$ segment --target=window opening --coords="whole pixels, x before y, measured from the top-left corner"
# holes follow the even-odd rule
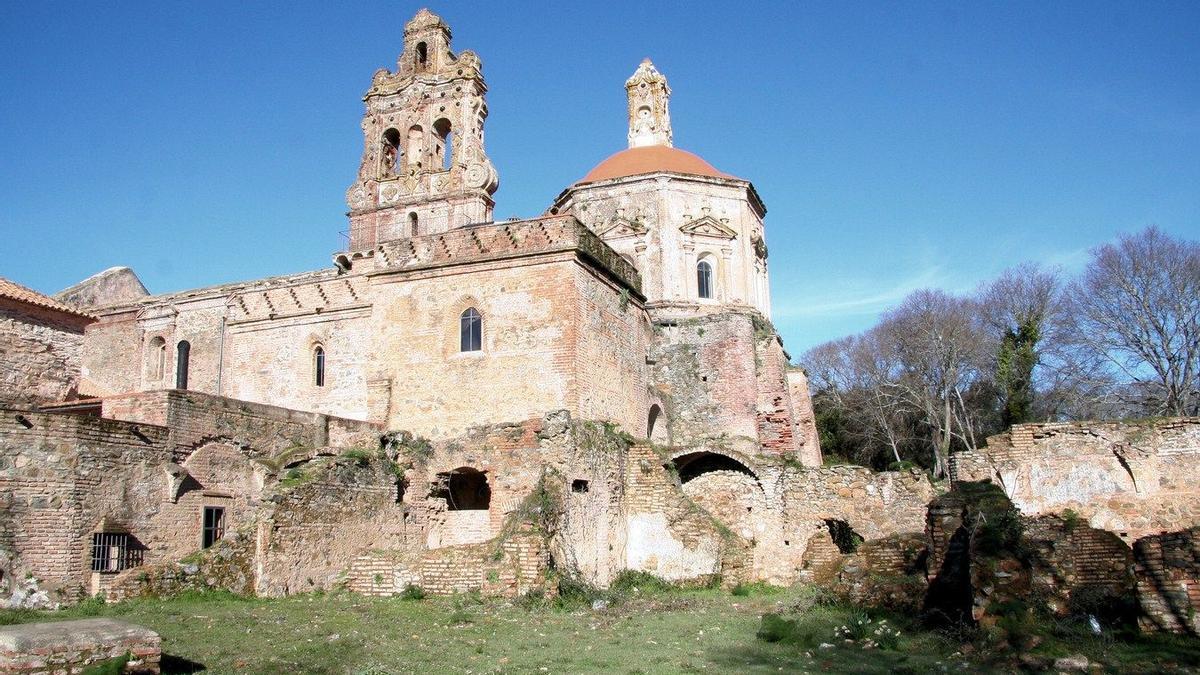
[[[188,387],[190,352],[190,343],[185,340],[179,342],[177,346],[176,380],[175,389],[187,389]]]
[[[462,467],[452,471],[438,474],[436,486],[431,496],[445,500],[449,511],[470,510],[487,510],[490,506],[491,491],[485,473],[469,467]]]
[[[460,317],[460,351],[464,352],[481,351],[481,345],[482,319],[478,311],[472,307],[464,311]]]
[[[698,294],[700,298],[709,299],[713,297],[713,282],[712,265],[706,260],[701,260],[697,266],[697,274]]]
[[[316,386],[323,387],[325,383],[325,353],[322,346],[317,346],[314,351],[314,382]]]
[[[117,572],[142,565],[143,560],[143,549],[139,547],[129,534],[122,533],[98,532],[93,534],[92,545],[91,570],[95,572]]]
[[[452,164],[452,150],[453,138],[452,129],[450,121],[444,118],[440,118],[434,123],[433,129],[437,139],[436,151],[438,155],[435,159],[434,165],[440,164],[442,169],[449,170]]]
[[[401,173],[402,161],[402,152],[400,146],[400,134],[395,128],[389,128],[383,133],[380,166],[380,174],[382,178],[386,178]]]
[[[837,519],[823,519],[833,542],[838,549],[840,553],[845,554],[853,553],[857,550],[859,545],[864,541],[863,537],[853,530],[851,526],[845,521]]]
[[[203,518],[203,527],[202,548],[209,548],[223,537],[225,530],[225,509],[222,507],[204,507]]]

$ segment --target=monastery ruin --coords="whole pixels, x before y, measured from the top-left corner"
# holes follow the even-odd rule
[[[366,92],[361,163],[347,193],[349,238],[327,269],[160,295],[150,295],[128,267],[107,270],[51,298],[0,280],[0,597],[54,604],[101,593],[114,598],[202,585],[270,596],[342,587],[369,595],[393,595],[413,586],[440,593],[476,590],[507,597],[549,588],[555,576],[571,575],[602,587],[626,569],[683,582],[797,582],[850,553],[838,543],[843,527],[869,543],[930,531],[935,488],[920,471],[876,473],[860,467],[823,467],[805,376],[792,366],[770,318],[766,207],[750,181],[727,174],[673,144],[667,79],[646,59],[627,81],[628,145],[557,194],[541,217],[494,221],[498,175],[485,150],[486,88],[477,54],[451,51],[451,29],[426,9],[407,23],[397,67],[376,71]],[[1175,420],[1143,426],[1024,425],[953,462],[957,480],[992,480],[1030,517],[1073,510],[1130,556],[1140,540],[1173,532],[1155,551],[1179,547],[1200,520],[1194,484],[1200,453],[1200,420]],[[1174,560],[1171,582],[1147,590],[1172,616],[1199,599],[1196,564]],[[1135,559],[1115,569],[1080,537],[1064,541],[1062,554],[1089,584],[1130,573]]]

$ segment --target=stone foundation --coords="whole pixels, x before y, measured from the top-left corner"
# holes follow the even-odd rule
[[[0,673],[36,675],[72,675],[83,672],[86,668],[126,655],[130,656],[123,673],[156,674],[160,672],[161,640],[155,632],[137,625],[113,619],[87,619],[49,623],[35,623],[0,627]]]

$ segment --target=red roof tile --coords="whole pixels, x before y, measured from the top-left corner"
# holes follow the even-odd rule
[[[50,297],[4,278],[0,277],[0,298],[5,298],[51,310],[70,314],[95,320],[94,316],[79,309],[58,301]]]

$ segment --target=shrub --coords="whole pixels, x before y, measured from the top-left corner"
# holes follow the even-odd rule
[[[731,595],[742,597],[747,597],[751,595],[772,595],[780,592],[780,588],[762,581],[747,584],[745,583],[739,583],[731,589]]]
[[[610,585],[610,591],[616,593],[662,593],[677,590],[677,586],[648,572],[631,570],[623,570]]]
[[[399,597],[403,600],[412,600],[417,601],[422,600],[426,597],[426,593],[421,586],[409,584],[401,593]]]
[[[798,626],[797,622],[793,620],[788,620],[775,613],[765,613],[762,618],[756,635],[757,639],[769,642],[789,642],[794,635]]]

